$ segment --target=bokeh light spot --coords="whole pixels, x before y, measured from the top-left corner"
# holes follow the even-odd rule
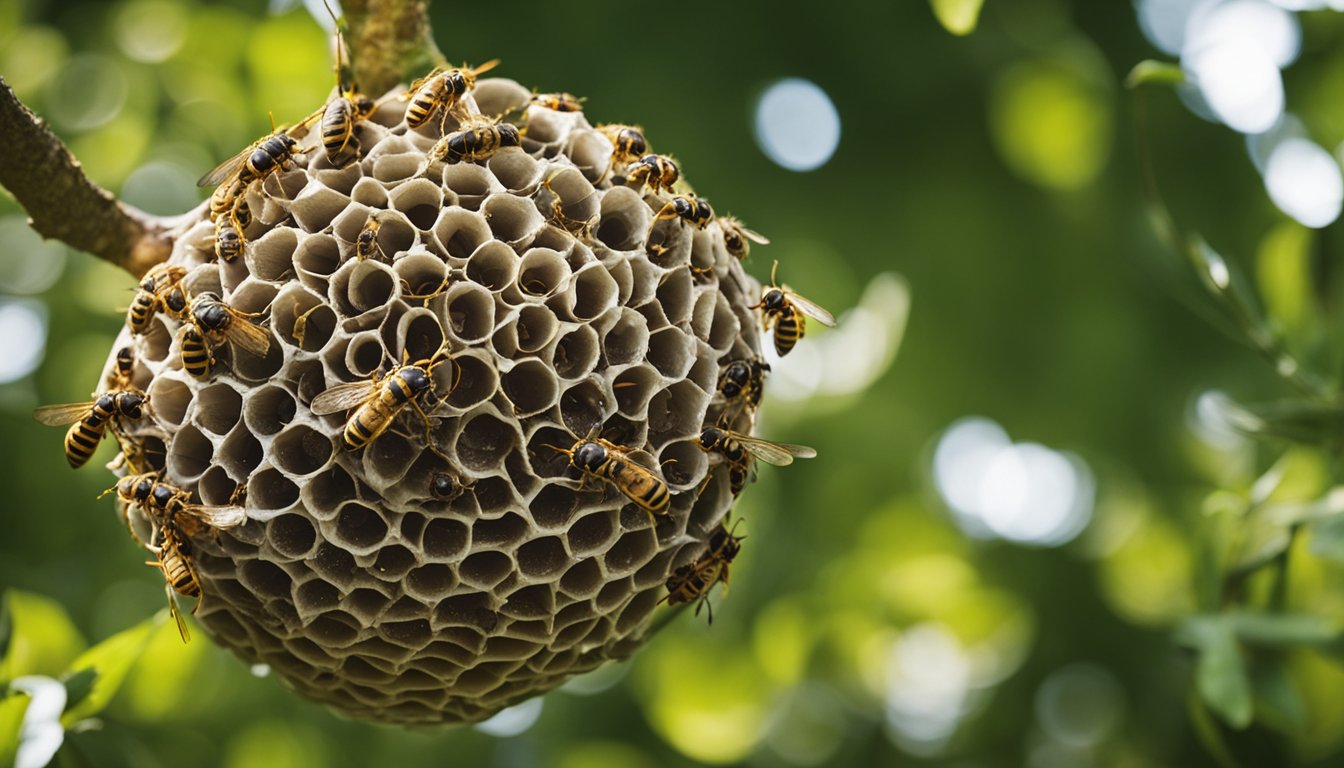
[[[802,78],[786,78],[769,86],[758,101],[755,112],[755,134],[762,151],[773,161],[784,168],[795,171],[812,171],[824,165],[838,148],[841,132],[840,117],[830,97],[816,84]]]
[[[126,76],[117,62],[107,57],[94,54],[81,54],[70,58],[58,75],[48,83],[46,97],[46,116],[60,128],[72,131],[86,131],[104,125],[116,117],[126,101],[128,86]]]
[[[122,186],[121,195],[123,200],[152,214],[167,215],[190,207],[196,200],[196,183],[191,171],[175,163],[159,161],[153,161],[138,168],[128,176]]]
[[[128,4],[121,9],[114,23],[114,32],[119,48],[132,60],[147,63],[158,63],[167,60],[181,48],[185,40],[188,25],[186,15],[180,4],[155,0],[143,0]]]
[[[12,294],[31,294],[40,293],[52,286],[64,270],[67,254],[66,247],[56,240],[45,240],[28,226],[25,215],[0,216],[0,243],[5,243],[5,248],[0,249],[0,291]]]
[[[488,719],[473,726],[475,730],[494,736],[504,738],[520,735],[533,726],[540,717],[543,706],[543,699],[537,697],[502,710]]]
[[[45,306],[40,302],[29,300],[12,300],[0,300],[0,384],[14,381],[29,375],[41,362],[45,348],[47,333],[47,314]]]
[[[991,98],[990,115],[992,137],[1006,164],[1023,179],[1047,188],[1074,190],[1088,185],[1097,177],[1109,156],[1112,139],[1111,94],[1093,75],[1090,56],[1070,56],[1068,63],[1045,59],[1017,65],[1004,74],[996,84]]]
[[[1199,89],[1204,101],[1215,116],[1229,127],[1243,133],[1259,133],[1271,129],[1281,116],[1284,108],[1284,93],[1281,75],[1270,55],[1257,45],[1234,39],[1186,53],[1182,60],[1187,76]]]
[[[949,427],[934,450],[932,471],[935,485],[966,534],[979,537],[994,537],[1035,546],[1057,546],[1075,538],[1090,523],[1095,497],[1094,481],[1090,470],[1080,458],[1032,443],[1013,444],[999,425],[982,418],[967,418]]]
[[[1122,714],[1123,692],[1116,678],[1103,668],[1089,664],[1073,664],[1055,671],[1045,680],[1037,691],[1035,709],[1038,721],[1049,736],[1071,747],[1087,747],[1095,745],[1107,738],[1116,729]]]
[[[1320,228],[1331,224],[1339,217],[1344,200],[1344,178],[1337,160],[1323,148],[1307,139],[1291,138],[1281,142],[1269,154],[1264,173],[1265,186],[1272,201],[1285,213],[1307,227]]]

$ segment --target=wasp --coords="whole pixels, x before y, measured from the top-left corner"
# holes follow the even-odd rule
[[[726,592],[729,582],[729,566],[741,550],[741,542],[745,537],[736,536],[722,525],[710,536],[706,552],[697,560],[677,567],[664,583],[668,593],[660,602],[666,601],[669,606],[697,602],[695,614],[699,613],[701,606],[709,606],[709,623],[712,623],[712,606],[708,601],[708,593],[716,583],[723,582]]]
[[[649,154],[639,158],[627,172],[625,184],[630,185],[648,184],[652,191],[657,192],[661,189],[670,192],[679,177],[679,170],[674,161],[664,155]]]
[[[378,233],[381,227],[381,221],[378,213],[374,213],[367,219],[355,241],[357,259],[361,261],[374,257],[375,252],[383,256],[386,261],[386,255],[377,240]]]
[[[707,427],[697,439],[702,450],[722,454],[729,468],[730,485],[734,496],[742,491],[751,473],[751,461],[755,458],[775,466],[787,466],[797,458],[812,458],[816,456],[816,450],[806,446],[772,442],[718,427]]]
[[[204,175],[198,181],[198,187],[217,186],[210,203],[210,215],[212,222],[227,214],[241,236],[242,231],[238,210],[244,199],[244,193],[250,184],[287,167],[293,162],[293,156],[311,151],[297,149],[297,140],[289,130],[306,129],[319,113],[314,113],[292,129],[276,130],[272,119],[272,133],[258,140]]]
[[[34,418],[41,423],[50,426],[71,425],[66,435],[64,443],[65,457],[72,468],[80,468],[91,458],[107,430],[111,428],[116,432],[118,423],[124,419],[140,419],[148,397],[141,392],[128,387],[100,393],[94,401],[43,406],[35,410]]]
[[[127,325],[134,334],[142,334],[148,331],[155,312],[165,310],[176,316],[186,308],[186,295],[178,285],[188,272],[184,267],[160,263],[150,268],[142,278],[137,291],[127,312]]]
[[[448,501],[455,499],[472,487],[470,483],[465,483],[461,478],[450,472],[437,472],[431,477],[430,490],[435,498]]]
[[[232,263],[242,251],[243,241],[239,228],[234,224],[237,220],[236,216],[218,218],[215,223],[216,227],[214,250],[216,257],[223,262]]]
[[[698,197],[675,196],[658,211],[654,218],[654,224],[661,220],[669,220],[680,219],[693,225],[698,229],[704,229],[713,218],[714,214],[712,209],[708,202]]]
[[[432,160],[443,160],[451,164],[464,161],[473,162],[486,160],[499,150],[508,147],[520,147],[521,137],[517,127],[511,124],[482,121],[474,125],[446,136],[438,141],[429,153]]]
[[[537,94],[532,97],[533,104],[558,112],[581,112],[583,108],[582,103],[583,99],[574,96],[568,93],[549,93],[547,94]]]
[[[835,320],[828,311],[793,292],[785,286],[779,286],[775,279],[778,264],[777,260],[772,268],[770,286],[764,289],[761,301],[750,308],[762,310],[762,326],[767,330],[774,329],[774,343],[777,354],[782,357],[788,353],[805,334],[806,317],[811,317],[826,326],[835,326]]]
[[[199,607],[199,599],[201,595],[200,581],[190,555],[190,542],[178,533],[174,525],[156,526],[157,545],[153,539],[147,547],[157,556],[157,560],[145,561],[146,565],[157,567],[165,577],[165,588],[168,598],[170,613],[175,622],[183,643],[190,642],[190,633],[177,601],[177,594],[198,599],[193,615]]]
[[[246,510],[238,505],[216,506],[193,504],[189,492],[162,481],[157,472],[126,476],[104,494],[114,492],[125,505],[139,507],[154,523],[158,545],[151,542],[150,549],[158,555],[158,561],[146,563],[160,568],[171,591],[169,595],[170,608],[185,643],[189,638],[173,593],[194,597],[200,597],[200,584],[190,557],[190,543],[186,536],[203,530],[221,530],[233,528],[246,521]]]
[[[331,14],[338,27],[335,69],[338,95],[304,122],[313,120],[320,114],[319,129],[328,160],[334,167],[342,168],[355,158],[357,151],[347,156],[343,153],[353,142],[357,143],[354,134],[356,124],[370,116],[378,106],[372,99],[358,92],[358,88],[351,78],[349,85],[345,82],[341,60],[344,49],[343,38],[339,28],[340,22]]]
[[[764,245],[769,243],[768,239],[756,232],[743,226],[738,219],[731,217],[720,217],[718,220],[726,248],[730,255],[740,260],[745,259],[749,253],[749,241]]]
[[[492,69],[500,63],[497,58],[474,68],[465,68],[446,70],[437,67],[426,76],[412,83],[406,95],[411,101],[404,116],[408,127],[414,129],[424,124],[441,109],[440,128],[441,134],[448,115],[458,107],[461,98],[474,86],[476,78],[481,74]]]
[[[135,359],[133,347],[127,346],[119,349],[116,355],[113,369],[108,380],[111,389],[129,388],[132,384]]]
[[[749,406],[756,407],[759,403],[763,390],[764,374],[770,371],[769,364],[757,358],[749,360],[735,360],[727,364],[720,375],[718,383],[718,391],[727,400],[731,401],[740,399]]]
[[[187,310],[187,321],[182,331],[181,358],[183,369],[198,380],[209,377],[215,361],[213,350],[221,343],[230,343],[255,355],[262,356],[268,352],[271,340],[268,331],[249,320],[257,315],[239,311],[225,303],[217,293],[205,292],[193,298]]]
[[[605,124],[596,128],[613,143],[613,160],[622,163],[631,163],[646,155],[648,148],[647,142],[641,129],[635,126],[616,124]]]
[[[594,437],[578,440],[569,450],[552,445],[547,446],[569,457],[569,465],[582,471],[586,477],[594,477],[609,482],[634,503],[653,514],[667,515],[670,502],[670,493],[667,485],[650,470],[630,460],[627,449],[600,438]]]
[[[430,358],[412,363],[405,362],[383,377],[376,371],[368,381],[345,383],[326,390],[313,399],[310,408],[315,415],[324,415],[353,410],[347,421],[343,434],[344,443],[349,450],[356,450],[366,446],[387,430],[400,412],[408,405],[415,409],[424,421],[428,445],[429,418],[418,402],[420,395],[433,389],[432,371],[439,365],[452,361],[445,344]]]

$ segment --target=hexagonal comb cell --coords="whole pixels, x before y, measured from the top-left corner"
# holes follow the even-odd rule
[[[627,166],[581,112],[562,113],[531,104],[531,91],[509,80],[486,79],[462,100],[462,108],[527,126],[521,145],[480,161],[428,162],[426,153],[440,137],[437,119],[411,130],[403,122],[407,102],[389,97],[362,123],[348,157],[328,158],[315,131],[302,139],[291,169],[250,185],[243,195],[253,213],[242,258],[224,266],[207,260],[214,224],[202,217],[175,246],[169,262],[186,267],[189,292],[219,291],[269,338],[264,352],[217,344],[215,369],[200,380],[183,372],[178,319],[158,313],[145,334],[118,340],[136,353],[136,380],[151,397],[150,416],[126,427],[134,438],[163,443],[164,478],[204,504],[244,506],[247,524],[194,538],[205,596],[199,616],[206,631],[242,658],[269,665],[292,688],[352,716],[411,724],[475,721],[639,646],[653,624],[670,570],[695,558],[735,501],[721,459],[702,450],[694,438],[725,411],[716,386],[726,361],[759,357],[758,286],[724,250],[721,230],[658,216],[668,195],[623,184]],[[669,484],[669,514],[654,521],[608,478],[579,469],[568,452],[584,439],[600,439]],[[342,431],[364,419],[387,428],[356,450],[346,446]],[[314,414],[313,399],[340,386],[349,395],[330,413]],[[407,362],[432,366],[427,382],[392,374]],[[132,528],[149,531],[143,511],[130,510]],[[755,413],[739,414],[733,428],[749,431]]]

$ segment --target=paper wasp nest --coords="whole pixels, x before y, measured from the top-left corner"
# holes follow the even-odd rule
[[[714,393],[725,364],[760,355],[754,304],[761,291],[727,252],[717,220],[702,230],[677,219],[654,221],[669,196],[613,183],[613,145],[581,114],[528,105],[530,92],[510,80],[481,80],[473,95],[484,115],[512,113],[525,130],[522,149],[503,149],[484,163],[424,164],[439,133],[436,119],[413,131],[402,122],[406,102],[390,99],[357,128],[358,161],[334,168],[313,132],[302,139],[294,168],[267,177],[247,192],[252,217],[242,258],[223,264],[213,258],[214,225],[204,219],[177,242],[170,261],[190,269],[184,284],[192,294],[215,290],[237,310],[256,313],[273,338],[265,358],[222,347],[212,377],[198,382],[181,370],[179,321],[159,313],[145,336],[122,335],[113,351],[130,344],[136,353],[135,382],[150,395],[150,417],[128,424],[127,432],[163,440],[165,479],[208,504],[227,505],[244,484],[246,524],[191,540],[204,594],[196,617],[213,637],[249,663],[266,663],[292,689],[354,717],[401,723],[473,722],[613,659],[627,658],[645,640],[670,571],[699,557],[734,501],[721,457],[702,451],[694,438],[725,409]],[[308,404],[325,389],[434,352],[446,339],[456,365],[435,369],[435,390],[445,402],[434,411],[429,436],[443,456],[425,449],[425,424],[410,407],[366,449],[351,452],[340,442],[346,415],[314,416]],[[581,478],[550,445],[566,447],[597,429],[666,479],[673,494],[669,515],[655,520],[607,483]],[[379,213],[381,258],[356,259],[354,240],[374,213]],[[437,473],[450,473],[471,486],[451,501],[436,497],[431,485]],[[591,237],[575,236],[550,222],[556,197],[566,219],[591,222]],[[148,521],[133,507],[131,526],[148,541]],[[749,433],[752,414],[747,408],[734,427]]]

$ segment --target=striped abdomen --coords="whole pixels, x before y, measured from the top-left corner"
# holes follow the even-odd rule
[[[171,588],[178,594],[191,597],[199,597],[201,593],[199,582],[186,552],[186,544],[178,539],[172,528],[165,528],[160,553],[160,565]]]
[[[418,394],[415,387],[409,384],[404,377],[422,372],[413,365],[397,370],[387,378],[375,396],[359,407],[351,417],[343,434],[344,443],[351,450],[356,450],[365,446],[387,429],[400,411]]]
[[[206,339],[194,325],[189,324],[183,327],[181,342],[181,360],[184,371],[193,377],[199,379],[205,379],[209,377],[214,363],[214,357]]]
[[[774,316],[773,330],[774,344],[778,355],[782,357],[792,350],[805,331],[805,320],[804,315],[789,307],[777,312]]]
[[[355,123],[353,106],[348,98],[340,97],[332,100],[327,106],[321,120],[321,132],[323,144],[329,161],[336,167],[341,167],[354,157],[339,157],[351,143]]]
[[[416,91],[406,112],[405,118],[407,125],[411,128],[416,128],[425,123],[436,111],[445,99],[447,92],[442,74],[433,77]]]
[[[67,433],[65,440],[65,454],[71,468],[78,468],[84,465],[92,456],[101,441],[109,421],[114,414],[113,409],[114,405],[112,397],[105,394],[96,401],[89,414],[72,424]]]

